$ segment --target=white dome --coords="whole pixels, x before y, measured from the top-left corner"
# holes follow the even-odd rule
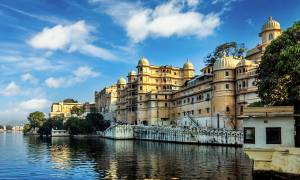
[[[133,70],[127,74],[129,75],[127,76],[135,76],[136,74],[137,73]]]
[[[215,70],[228,69],[235,69],[240,60],[236,59],[231,56],[227,56],[229,57],[223,57],[219,59],[214,63],[213,68],[214,72]]]
[[[149,66],[149,61],[143,56],[142,56],[138,63],[139,66]]]
[[[126,80],[122,77],[120,77],[120,78],[117,82],[117,84],[126,84]]]
[[[267,22],[263,25],[262,30],[263,31],[278,29],[280,30],[280,28],[281,30],[280,25],[277,21],[273,20],[271,16],[270,16]]]
[[[186,69],[194,69],[194,68],[193,64],[189,61],[188,61],[184,64],[183,68]]]

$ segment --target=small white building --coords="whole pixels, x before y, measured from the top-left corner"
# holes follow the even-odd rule
[[[244,109],[244,114],[239,117],[243,119],[244,141],[244,148],[255,148],[270,149],[278,147],[295,147],[295,128],[294,111],[293,106],[271,106],[269,107],[248,107]]]
[[[51,134],[52,137],[66,137],[70,136],[69,132],[66,130],[56,130],[52,129]]]

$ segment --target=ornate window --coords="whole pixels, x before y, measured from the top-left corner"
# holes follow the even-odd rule
[[[273,33],[270,33],[269,36],[269,40],[273,40],[274,38]]]

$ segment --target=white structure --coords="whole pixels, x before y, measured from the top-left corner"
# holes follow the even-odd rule
[[[52,137],[66,137],[70,136],[70,135],[67,130],[56,130],[52,129],[51,134]]]
[[[294,138],[295,131],[294,128],[295,121],[293,111],[293,106],[274,106],[272,107],[249,107],[245,108],[243,116],[239,116],[243,118],[244,136],[244,148],[262,148],[269,149],[279,147],[292,147],[295,145]]]

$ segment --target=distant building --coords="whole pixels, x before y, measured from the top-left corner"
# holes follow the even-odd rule
[[[104,118],[105,119],[114,121],[116,118],[116,110],[117,92],[117,86],[115,85],[113,85],[109,87],[106,87],[99,92],[100,91],[95,91],[95,107],[96,111],[102,114]]]
[[[118,80],[116,86],[105,88],[100,92],[95,93],[96,106],[100,111],[111,115],[111,119],[115,119],[119,122],[130,124],[137,124],[160,125],[171,126],[171,125],[192,127],[191,126],[234,129],[241,128],[241,120],[237,117],[243,114],[245,109],[249,104],[260,100],[257,94],[257,88],[254,82],[256,76],[255,72],[260,62],[266,46],[280,35],[282,31],[279,23],[271,18],[264,24],[260,33],[261,41],[259,45],[247,52],[246,59],[240,59],[236,57],[224,57],[217,60],[214,64],[210,64],[203,68],[200,75],[195,75],[195,70],[192,63],[188,61],[181,67],[151,65],[147,59],[143,56],[139,61],[137,67],[137,73],[134,71],[129,72],[126,79],[122,77]]]
[[[80,103],[72,103],[60,102],[56,102],[58,103],[53,103],[51,107],[51,112],[49,114],[50,118],[55,117],[59,117],[66,118],[71,117],[71,109],[75,106],[82,108],[83,105]]]
[[[83,108],[84,114],[92,113],[96,113],[97,111],[95,103],[91,103],[87,102],[83,104]]]

